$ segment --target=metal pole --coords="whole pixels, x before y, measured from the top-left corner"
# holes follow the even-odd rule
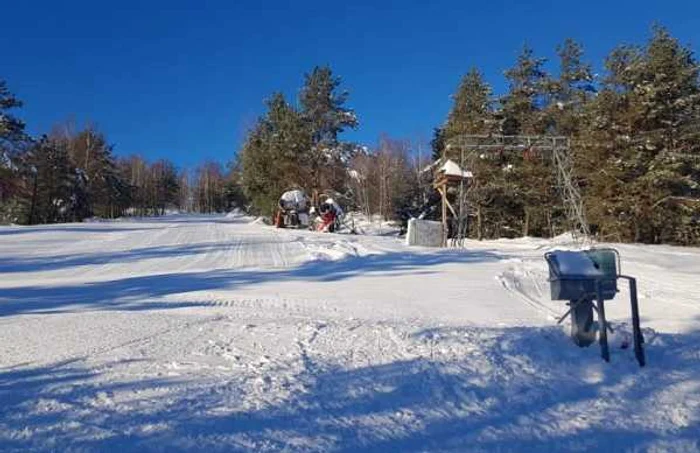
[[[32,166],[33,180],[33,185],[31,201],[29,217],[29,225],[34,225],[35,210],[37,201],[38,183],[38,172],[36,167]]]
[[[607,325],[604,306],[604,299],[602,293],[602,280],[596,280],[596,290],[598,305],[598,314],[600,326],[599,327],[599,341],[601,349],[601,356],[606,362],[610,362],[610,356],[607,335]]]
[[[633,331],[635,356],[640,366],[644,368],[646,361],[643,346],[644,341],[642,332],[641,332],[639,312],[637,294],[636,279],[632,277],[628,277],[630,290],[630,296],[632,312]]]
[[[446,198],[447,194],[447,186],[443,184],[440,191],[442,199],[442,213],[443,235],[442,246],[445,247],[447,246],[448,233],[447,218],[447,202]]]
[[[466,235],[464,234],[465,224],[465,214],[464,185],[464,148],[461,148],[460,163],[460,169],[459,206],[459,219],[458,223],[459,225],[458,229],[459,229],[458,237],[459,247],[463,247],[463,240]]]

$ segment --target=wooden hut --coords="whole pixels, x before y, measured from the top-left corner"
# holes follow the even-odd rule
[[[464,191],[473,177],[471,172],[462,168],[452,160],[443,158],[436,162],[432,167],[434,171],[433,186],[439,193],[441,197],[442,208],[443,246],[447,246],[448,232],[448,220],[450,215],[459,222],[466,222],[466,208],[463,206],[464,202]],[[456,208],[449,200],[449,194],[456,191],[458,203],[461,202]]]

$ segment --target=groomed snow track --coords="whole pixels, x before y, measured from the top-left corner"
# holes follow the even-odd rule
[[[478,451],[625,450],[700,451],[700,310],[696,280],[700,272],[700,250],[669,247],[620,246],[626,272],[638,276],[649,366],[639,369],[630,350],[619,348],[628,333],[625,293],[607,309],[615,328],[611,364],[601,362],[596,348],[576,349],[552,319],[565,310],[561,304],[549,301],[543,251],[568,245],[565,239],[468,242],[465,250],[407,249],[396,237],[335,235],[269,228],[242,216],[216,217],[170,216],[160,219],[31,227],[0,227],[0,451]]]

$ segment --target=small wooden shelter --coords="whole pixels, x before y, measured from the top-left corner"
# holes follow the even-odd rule
[[[433,187],[438,191],[441,197],[442,209],[442,214],[443,236],[442,245],[446,247],[448,236],[448,219],[450,214],[460,222],[466,221],[466,208],[463,204],[464,197],[463,193],[473,176],[471,172],[462,168],[452,160],[443,158],[436,162],[432,167],[434,171]],[[449,200],[448,193],[452,190],[459,193],[457,199],[459,203],[456,209]]]

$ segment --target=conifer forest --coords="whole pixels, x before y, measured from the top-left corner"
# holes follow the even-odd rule
[[[363,113],[353,111],[351,90],[329,66],[316,66],[300,76],[301,87],[295,100],[273,92],[264,100],[265,110],[248,131],[238,150],[233,143],[229,162],[203,162],[195,168],[179,168],[169,160],[148,161],[138,155],[125,155],[109,141],[109,125],[80,125],[67,121],[33,137],[26,130],[32,119],[22,117],[22,100],[0,74],[0,223],[35,224],[82,221],[91,217],[158,216],[170,211],[209,213],[240,209],[256,215],[271,217],[281,193],[291,188],[332,194],[344,208],[399,221],[414,216],[435,217],[435,196],[429,170],[432,163],[445,158],[463,164],[473,175],[464,200],[468,210],[468,236],[480,239],[523,236],[552,237],[570,230],[551,158],[536,147],[517,152],[494,149],[474,153],[454,145],[461,136],[555,136],[568,138],[575,180],[592,234],[601,241],[688,245],[700,245],[700,66],[692,48],[680,42],[663,26],[653,26],[645,43],[616,45],[601,63],[588,60],[583,44],[567,38],[544,54],[525,45],[510,68],[503,69],[507,92],[497,93],[478,67],[467,68],[452,94],[452,106],[441,124],[435,125],[431,142],[424,145],[385,133],[374,145],[343,140],[343,132],[361,127]]]

